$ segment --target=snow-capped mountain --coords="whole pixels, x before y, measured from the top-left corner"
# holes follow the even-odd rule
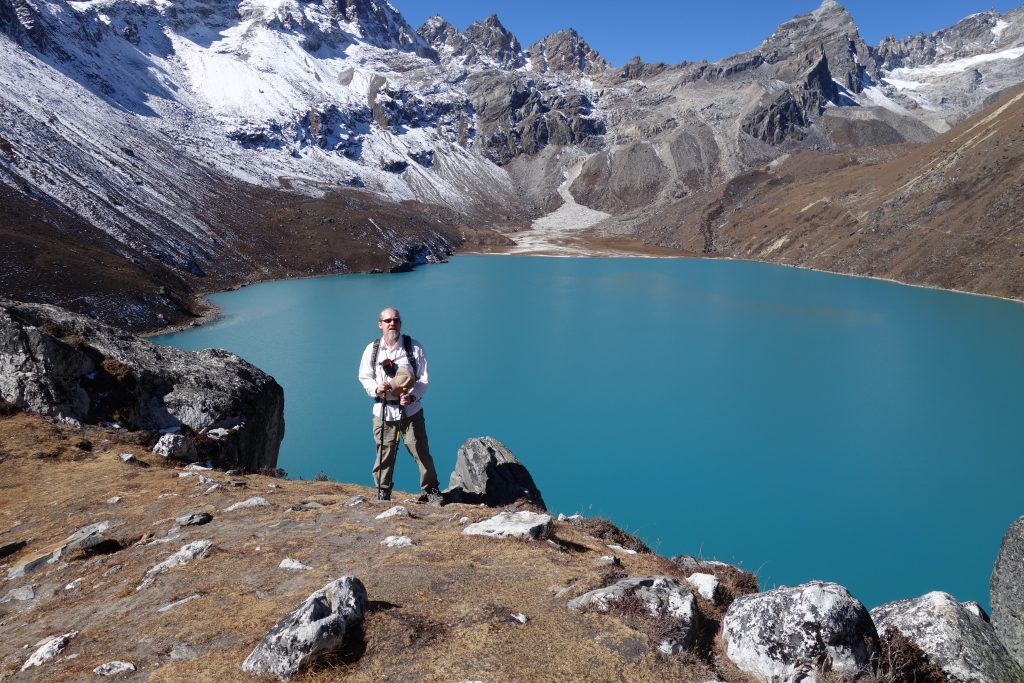
[[[833,0],[782,25],[756,49],[712,63],[610,65],[575,31],[559,31],[525,49],[494,15],[461,31],[438,16],[414,31],[393,5],[374,0],[0,0],[0,182],[16,207],[45,206],[98,232],[89,239],[142,271],[170,269],[156,281],[187,293],[204,275],[221,284],[291,272],[278,263],[283,233],[268,218],[283,204],[313,200],[360,209],[342,212],[352,244],[383,251],[398,266],[413,254],[441,256],[466,236],[461,224],[525,224],[570,200],[627,234],[642,212],[680,200],[801,148],[832,150],[929,140],[1024,79],[1024,10],[975,15],[942,32],[867,46],[849,14]],[[15,268],[16,252],[0,282],[6,293],[30,293],[39,270]],[[303,267],[315,271],[358,268],[352,255],[343,250]],[[417,202],[421,232],[410,238],[407,216],[385,207]]]

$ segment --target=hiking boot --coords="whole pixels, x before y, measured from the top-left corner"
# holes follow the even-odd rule
[[[391,488],[378,488],[376,501],[391,501]]]
[[[443,505],[443,496],[437,488],[429,488],[417,498],[417,502],[424,503],[429,503],[435,505]]]

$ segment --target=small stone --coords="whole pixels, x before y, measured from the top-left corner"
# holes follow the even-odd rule
[[[227,482],[227,486],[235,488],[247,487],[247,484],[244,480],[232,479]]]
[[[212,471],[212,467],[205,466],[198,463],[191,463],[187,465],[183,468],[187,471]]]
[[[628,549],[620,545],[616,544],[609,544],[606,546],[614,551],[623,553],[629,555],[634,555],[638,554],[636,550]]]
[[[78,635],[78,631],[73,631],[68,633],[50,638],[43,642],[24,664],[21,669],[21,672],[35,666],[39,666],[54,659],[66,646],[70,641]]]
[[[122,569],[122,565],[118,564],[113,566],[105,572],[103,573],[102,578],[108,578],[113,575],[117,573]]]
[[[2,598],[0,598],[0,604],[15,601],[28,601],[34,599],[35,595],[34,590],[32,586],[24,586],[19,588],[11,590]]]
[[[136,670],[135,665],[128,662],[115,660],[96,667],[92,673],[103,676],[113,676],[124,673],[132,672]]]
[[[241,474],[240,470],[236,469],[230,469],[226,471],[225,470],[225,475],[228,476],[236,476]]]
[[[188,478],[197,476],[197,473],[193,471],[188,471],[184,472],[178,472],[177,475],[178,478]]]
[[[77,588],[83,583],[84,579],[80,577],[65,585],[64,589],[67,591],[75,590]]]
[[[217,480],[210,477],[205,476],[201,475],[198,478],[198,483],[202,485],[206,485],[217,484]]]
[[[114,496],[107,499],[106,503],[111,505],[119,503],[122,499],[122,497],[118,496]]]
[[[163,498],[176,497],[180,497],[181,494],[177,493],[173,493],[167,492],[169,493],[163,493],[158,496],[158,498],[162,499]]]
[[[391,548],[399,548],[410,547],[415,545],[414,541],[410,538],[406,536],[388,536],[380,542],[380,545]]]
[[[613,566],[621,566],[621,561],[618,557],[614,556],[609,556],[605,555],[598,558],[598,563],[602,565]]]
[[[154,566],[147,571],[142,581],[136,590],[140,590],[152,584],[158,575],[172,568],[185,565],[195,559],[205,557],[212,545],[212,540],[200,540],[183,546],[178,552],[172,555],[162,562]]]
[[[278,568],[294,570],[302,570],[307,571],[313,568],[291,558],[285,558],[280,564]]]
[[[706,573],[695,573],[687,578],[687,582],[696,589],[697,593],[706,600],[718,605],[722,595],[722,590],[720,582],[716,576]]]
[[[175,608],[197,599],[204,597],[205,593],[196,593],[188,596],[184,598],[166,605],[156,610],[161,613],[167,612]]]
[[[279,484],[270,483],[272,484],[267,484],[267,488],[273,490],[281,488]]]
[[[468,524],[470,521],[469,517],[464,516],[459,519],[459,524],[462,525]]]
[[[512,619],[519,623],[524,625],[528,622],[528,618],[526,615],[519,613],[514,613],[510,615]]]
[[[363,496],[359,495],[360,496],[355,496],[349,499],[344,503],[344,507],[349,508],[357,506],[365,503],[367,499]]]
[[[264,497],[252,497],[251,498],[235,503],[224,510],[228,512],[235,510],[269,506],[270,504]]]
[[[671,655],[676,655],[682,652],[684,649],[683,645],[674,639],[663,639],[658,646],[658,651],[664,654]]]
[[[222,490],[224,488],[221,484],[217,483],[212,485],[204,491],[202,495],[207,495],[214,492],[218,490]]]
[[[307,511],[321,509],[324,507],[322,504],[314,501],[309,501],[293,506],[291,509],[295,511]]]
[[[221,427],[211,429],[206,432],[206,436],[216,441],[221,440],[225,438],[230,434],[229,430]]]
[[[374,519],[380,520],[395,517],[412,517],[408,510],[403,506],[399,505],[393,507],[388,510],[377,515]]]
[[[121,453],[118,457],[123,463],[133,465],[138,465],[141,463],[138,459],[134,454],[128,453]]]
[[[185,643],[176,643],[172,648],[170,654],[170,659],[173,661],[188,661],[197,658],[200,654],[193,648]]]
[[[195,512],[177,517],[174,521],[180,526],[197,526],[207,524],[213,520],[212,514],[205,512]]]

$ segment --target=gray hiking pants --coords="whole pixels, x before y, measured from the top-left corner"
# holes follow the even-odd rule
[[[438,488],[439,484],[433,460],[430,453],[425,424],[424,411],[421,410],[411,416],[405,417],[398,421],[383,421],[374,415],[373,422],[373,431],[376,450],[376,459],[372,472],[377,487],[391,489],[393,485],[393,477],[396,460],[399,436],[403,439],[407,449],[417,464],[420,474],[420,486],[423,491]]]

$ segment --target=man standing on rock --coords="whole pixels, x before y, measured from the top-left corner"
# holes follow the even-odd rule
[[[401,333],[401,316],[396,308],[385,308],[380,312],[378,324],[383,336],[370,343],[363,352],[358,373],[359,380],[369,396],[375,399],[373,410],[373,431],[377,452],[372,472],[377,489],[377,500],[390,501],[399,436],[403,438],[408,449],[420,470],[421,502],[441,502],[436,471],[430,452],[421,401],[428,387],[428,368],[425,353],[419,342]],[[407,373],[412,386],[407,388],[395,388],[399,383],[395,381]]]

